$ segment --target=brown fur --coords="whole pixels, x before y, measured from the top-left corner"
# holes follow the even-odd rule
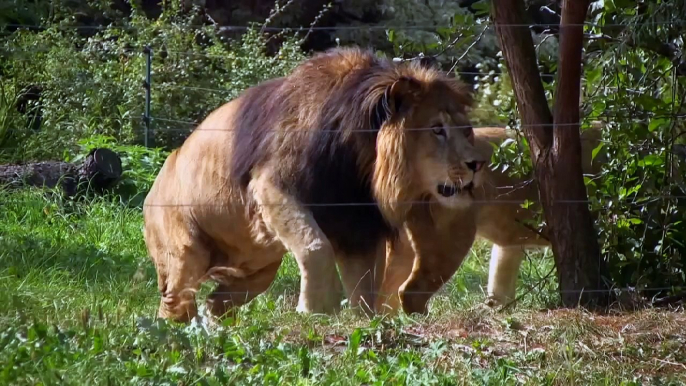
[[[409,216],[415,206],[439,205],[456,210],[470,205],[470,186],[478,186],[478,166],[486,161],[473,146],[473,135],[465,112],[472,102],[467,91],[460,83],[436,71],[412,65],[396,65],[357,48],[340,48],[313,57],[298,66],[289,76],[261,83],[211,113],[180,147],[169,156],[146,199],[144,210],[146,243],[157,270],[159,288],[162,298],[158,315],[187,321],[197,313],[194,294],[202,280],[213,279],[220,285],[208,298],[209,310],[218,316],[264,292],[273,280],[285,252],[289,249],[297,260],[301,276],[299,312],[334,312],[341,290],[335,264],[339,266],[344,288],[353,306],[363,302],[372,308],[384,260],[384,245],[407,223],[427,219]],[[457,193],[447,198],[438,193],[446,186],[454,186]],[[424,276],[409,281],[422,287]],[[415,129],[438,125],[436,131]]]
[[[527,200],[538,202],[538,188],[529,175],[523,178],[516,178],[501,170],[488,167],[481,176],[480,187],[475,190],[473,219],[469,219],[466,212],[459,213],[459,221],[464,225],[452,236],[458,240],[465,232],[468,236],[473,233],[493,243],[488,284],[488,293],[487,304],[493,306],[507,302],[514,298],[516,281],[525,248],[549,246],[549,242],[520,222],[532,218],[534,211],[522,208],[520,204]],[[402,303],[398,295],[402,295],[404,284],[417,264],[410,237],[406,233],[397,240],[389,240],[386,250],[387,254],[386,269],[380,292],[384,296],[378,296],[375,308],[381,312],[393,313],[399,309]],[[598,146],[601,134],[598,127],[582,132],[582,157],[584,173],[597,174],[603,161],[599,155],[591,164],[592,150]],[[475,146],[490,159],[493,151],[492,143],[498,145],[508,138],[513,138],[513,133],[501,128],[479,128],[475,130]],[[455,273],[474,240],[467,236],[460,242],[455,242],[455,253],[442,260],[437,260],[434,270],[443,272],[447,281]],[[435,291],[423,297],[428,298]]]

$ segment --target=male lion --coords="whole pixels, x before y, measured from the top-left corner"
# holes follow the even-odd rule
[[[485,167],[480,177],[479,187],[474,190],[474,221],[477,237],[481,237],[493,243],[490,261],[486,303],[491,306],[501,305],[514,299],[519,268],[524,256],[524,250],[528,248],[545,247],[550,245],[543,231],[543,237],[522,223],[533,218],[534,212],[521,206],[526,199],[538,203],[538,189],[529,176],[515,177],[502,170]],[[397,240],[388,240],[386,269],[380,291],[383,296],[378,296],[375,308],[378,312],[396,313],[400,306],[405,282],[417,263],[415,258],[416,254],[406,235],[401,234]],[[592,160],[592,151],[600,144],[601,132],[598,125],[582,132],[582,168],[585,174],[598,174],[603,161],[602,156]],[[499,145],[505,140],[513,137],[513,132],[497,127],[475,128],[475,147],[490,160],[494,150],[492,144]],[[446,278],[450,278],[459,267],[464,257],[465,246],[460,246],[457,253],[442,261],[436,261],[441,266],[434,269],[443,271]],[[459,216],[462,223],[469,224],[463,211]],[[472,241],[464,239],[469,245],[467,249],[471,248]],[[469,231],[464,226],[459,232]]]
[[[273,281],[286,251],[290,249],[298,264],[301,277],[298,312],[336,312],[341,284],[335,268],[338,263],[345,290],[353,307],[363,302],[372,307],[384,260],[384,245],[405,224],[416,227],[426,218],[421,215],[437,203],[456,212],[468,207],[473,187],[478,185],[478,172],[487,160],[473,148],[473,131],[465,113],[472,102],[467,89],[455,79],[416,65],[397,65],[358,48],[337,48],[315,56],[297,66],[290,75],[259,84],[211,113],[164,164],[144,202],[145,241],[157,271],[161,299],[158,316],[186,322],[196,315],[195,293],[201,282],[212,278],[219,285],[207,300],[208,310],[217,317],[264,292]],[[407,280],[416,288],[433,288],[431,272]]]

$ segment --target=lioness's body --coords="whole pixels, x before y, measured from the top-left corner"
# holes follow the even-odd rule
[[[293,252],[302,275],[298,310],[305,312],[330,312],[336,309],[341,290],[335,264],[340,268],[345,290],[354,306],[363,301],[373,308],[374,294],[381,277],[375,268],[383,266],[385,242],[406,227],[426,264],[408,273],[407,291],[432,292],[443,273],[433,270],[433,260],[444,258],[442,250],[436,250],[434,234],[441,234],[450,250],[455,251],[453,233],[461,224],[459,212],[469,213],[470,189],[479,185],[478,176],[485,158],[474,148],[472,131],[464,109],[472,102],[460,84],[434,70],[411,66],[398,66],[359,49],[337,49],[317,55],[300,65],[288,76],[262,83],[211,113],[178,149],[166,161],[146,199],[144,210],[146,243],[157,270],[159,290],[163,294],[158,315],[184,321],[196,315],[194,293],[201,282],[211,277],[220,284],[208,299],[209,310],[217,316],[265,291],[273,280],[286,250]],[[429,296],[412,294],[405,297],[407,310],[422,310]],[[430,211],[437,207],[446,208],[451,215],[432,216]],[[463,235],[473,241],[474,232]]]
[[[480,187],[474,190],[474,223],[466,222],[464,213],[459,215],[465,225],[459,231],[470,233],[474,226],[477,236],[493,243],[491,254],[487,292],[487,303],[491,305],[503,304],[514,299],[516,287],[515,286],[525,249],[549,246],[549,242],[524,224],[525,220],[533,220],[534,212],[521,206],[526,200],[538,203],[538,187],[529,176],[516,178],[501,170],[485,167],[480,177]],[[380,292],[385,295],[377,300],[376,309],[382,312],[394,312],[401,306],[400,301],[396,295],[415,264],[415,254],[406,237],[401,237],[395,242],[389,241],[387,247],[386,273]],[[492,144],[500,145],[505,139],[514,138],[514,132],[498,127],[475,128],[475,146],[490,159],[493,152]],[[592,151],[600,144],[600,131],[597,127],[582,132],[582,168],[585,173],[597,174],[602,160],[597,159],[592,164]],[[452,260],[462,261],[463,256],[460,252],[452,256]],[[451,264],[445,260],[440,266],[445,272]],[[445,274],[449,277],[453,275],[454,270]],[[537,203],[530,208],[538,208]]]
[[[485,168],[482,187],[475,192],[475,205],[477,205],[477,235],[493,243],[489,268],[489,275],[487,289],[487,303],[491,305],[501,305],[514,300],[519,269],[526,250],[530,248],[549,247],[550,242],[523,224],[528,220],[534,220],[533,211],[521,206],[527,200],[534,203],[530,209],[540,209],[538,187],[530,176],[517,178],[504,171]],[[592,163],[592,152],[600,143],[600,129],[592,128],[581,132],[582,162],[582,169],[585,174],[597,174],[599,170],[599,162]],[[514,135],[501,128],[481,128],[475,130],[475,134],[484,151],[489,147],[490,155],[493,149],[488,143],[498,144]]]

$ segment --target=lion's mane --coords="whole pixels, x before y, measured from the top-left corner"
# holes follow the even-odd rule
[[[278,180],[274,182],[291,193],[311,210],[318,224],[336,247],[349,254],[358,254],[370,250],[381,238],[394,236],[395,220],[402,221],[404,213],[399,204],[411,194],[412,182],[408,172],[405,136],[400,121],[389,120],[391,112],[413,104],[418,90],[438,87],[445,92],[445,98],[452,98],[466,109],[472,102],[470,95],[462,84],[434,70],[414,65],[399,66],[368,51],[357,48],[341,48],[317,55],[295,68],[289,76],[269,81],[247,91],[242,97],[242,104],[232,123],[237,130],[230,165],[233,182],[242,189],[247,189],[254,167],[268,165],[278,169]],[[389,97],[389,89],[398,81],[408,81],[413,87],[392,101]],[[383,125],[395,125],[387,130],[379,132]]]

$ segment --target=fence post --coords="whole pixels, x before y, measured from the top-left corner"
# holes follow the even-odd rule
[[[144,83],[144,86],[146,93],[145,110],[143,120],[145,125],[144,138],[144,143],[145,147],[151,146],[153,141],[153,134],[151,128],[151,120],[152,120],[150,108],[151,102],[151,82],[152,60],[152,49],[146,45],[143,51],[146,56],[147,61],[146,68],[146,79]]]

